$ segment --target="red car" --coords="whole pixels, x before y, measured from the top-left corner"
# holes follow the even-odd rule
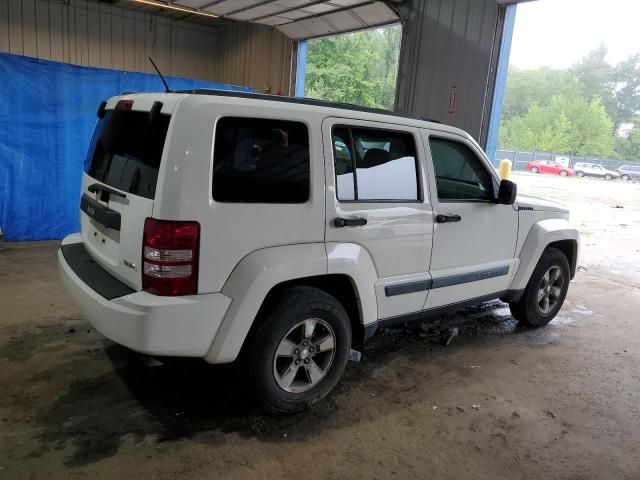
[[[570,176],[575,174],[574,170],[568,167],[562,165],[554,161],[550,160],[540,160],[538,161],[528,162],[526,168],[529,172],[534,173],[543,173],[556,174],[562,176]]]

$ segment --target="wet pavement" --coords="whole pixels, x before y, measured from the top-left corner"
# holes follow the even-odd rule
[[[134,353],[107,340],[88,325],[62,291],[55,265],[56,242],[0,245],[0,479],[69,478],[213,478],[264,479],[299,478],[303,475],[321,478],[532,478],[640,478],[640,419],[638,384],[640,380],[640,306],[639,261],[627,232],[637,229],[636,192],[623,185],[631,194],[609,201],[623,203],[631,215],[611,238],[601,232],[596,220],[609,212],[609,204],[577,210],[574,218],[584,226],[585,255],[560,315],[544,329],[526,329],[515,322],[503,302],[490,302],[447,315],[379,331],[365,347],[361,363],[349,363],[343,379],[331,395],[309,411],[279,418],[258,411],[243,382],[242,370],[234,366],[211,366],[197,360],[171,360],[159,367],[147,368]],[[521,188],[540,189],[546,177],[538,176],[520,181]],[[448,347],[441,346],[443,334],[456,327],[459,334]],[[605,269],[619,258],[625,259],[625,266],[614,272]],[[583,188],[578,179],[563,179],[573,188]]]

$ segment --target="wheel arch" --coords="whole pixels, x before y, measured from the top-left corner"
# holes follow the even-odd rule
[[[563,252],[567,259],[569,263],[570,269],[570,278],[573,279],[575,275],[577,268],[578,246],[578,241],[574,239],[566,239],[549,243],[545,249],[546,251],[550,248],[555,248]]]
[[[546,249],[555,247],[562,251],[567,257],[570,265],[571,278],[575,277],[579,252],[579,233],[566,219],[549,219],[538,222],[531,227],[519,255],[519,265],[511,284],[511,290],[524,290],[542,254]]]
[[[374,285],[377,278],[372,260],[365,250],[350,244],[342,244],[342,249],[322,243],[312,243],[265,248],[249,254],[238,263],[224,285],[222,292],[233,300],[205,358],[210,363],[229,363],[236,359],[261,309],[265,308],[278,291],[288,286],[303,285],[316,287],[337,298],[348,313],[355,342],[359,340],[364,331],[363,324],[377,321],[377,308]]]
[[[292,287],[301,286],[314,287],[334,297],[344,308],[349,318],[352,334],[352,343],[357,344],[363,341],[364,330],[362,318],[362,311],[358,299],[358,290],[353,278],[345,274],[324,274],[287,280],[273,286],[266,296],[258,312],[248,336],[263,316],[262,313],[274,304],[274,303],[283,291]]]

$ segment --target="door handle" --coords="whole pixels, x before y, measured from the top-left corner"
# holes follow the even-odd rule
[[[436,216],[436,222],[439,223],[450,223],[457,222],[461,221],[461,216],[457,215],[446,215],[440,214]]]
[[[347,218],[338,217],[334,219],[334,226],[338,228],[347,227],[363,226],[367,224],[367,220],[364,218],[351,218],[353,219]]]

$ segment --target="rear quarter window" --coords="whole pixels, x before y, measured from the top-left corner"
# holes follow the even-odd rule
[[[215,130],[212,193],[213,199],[218,202],[261,203],[304,203],[309,199],[310,167],[309,137],[307,126],[303,123],[283,120],[231,117],[226,117],[219,120]]]

